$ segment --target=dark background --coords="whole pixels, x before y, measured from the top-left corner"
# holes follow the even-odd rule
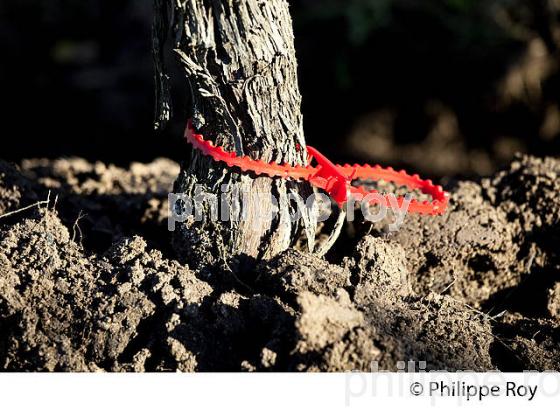
[[[378,161],[386,165],[404,166],[436,176],[488,174],[506,162],[518,151],[542,155],[560,154],[560,27],[559,20],[560,0],[419,0],[291,0],[304,105],[306,140],[338,160]],[[157,135],[152,129],[154,99],[151,48],[152,1],[146,0],[0,0],[0,22],[1,158],[17,161],[23,158],[77,156],[125,165],[132,161],[147,161],[163,155],[181,161],[188,151],[181,137],[188,110],[186,86],[177,69],[174,83],[175,119],[166,131]]]

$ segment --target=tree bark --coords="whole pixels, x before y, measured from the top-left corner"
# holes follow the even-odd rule
[[[242,155],[271,162],[306,165],[305,147],[301,109],[301,98],[297,81],[297,69],[291,20],[287,0],[176,0],[168,4],[163,0],[156,0],[160,20],[155,26],[157,40],[153,46],[159,58],[158,93],[161,111],[157,118],[161,122],[166,119],[169,107],[161,56],[161,41],[165,34],[166,21],[171,23],[175,52],[188,78],[193,106],[193,124],[196,130],[218,145]],[[289,196],[293,192],[305,200],[313,191],[307,183],[244,173],[228,168],[193,150],[189,161],[183,164],[175,186],[175,193],[184,193],[193,198],[209,194],[220,195],[225,190],[225,201],[229,206],[240,203],[246,217],[236,221],[221,221],[211,217],[211,205],[204,202],[201,221],[190,218],[179,226],[174,235],[174,247],[183,258],[205,265],[241,256],[257,259],[267,259],[290,247],[300,238],[304,238],[305,248],[310,252],[314,251],[317,225],[315,214],[300,203],[301,219],[291,220],[299,204]],[[275,205],[262,194],[273,194],[278,201],[279,211],[274,219],[259,217]]]

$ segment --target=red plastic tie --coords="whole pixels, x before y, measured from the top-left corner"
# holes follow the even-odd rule
[[[229,167],[236,167],[245,172],[249,171],[262,175],[308,181],[312,185],[327,192],[341,207],[347,202],[350,196],[360,201],[370,194],[379,194],[376,190],[368,191],[360,186],[356,187],[350,184],[355,180],[370,180],[377,181],[382,180],[413,189],[418,189],[423,193],[431,196],[432,201],[419,201],[415,199],[411,200],[407,212],[429,215],[441,215],[445,213],[449,200],[449,195],[440,185],[434,185],[431,180],[423,180],[416,174],[411,176],[404,171],[395,171],[391,167],[383,168],[378,165],[338,165],[333,163],[315,148],[307,146],[308,156],[317,162],[318,166],[291,166],[287,164],[268,163],[245,156],[238,156],[233,152],[228,152],[195,132],[190,120],[185,131],[185,138],[198,150],[217,161],[225,163]],[[385,205],[402,207],[405,197],[397,198],[396,204],[388,200],[388,195],[384,195]],[[375,204],[380,202],[380,195],[376,195],[368,202]]]

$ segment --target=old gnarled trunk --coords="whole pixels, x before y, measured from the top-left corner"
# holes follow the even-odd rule
[[[166,5],[164,0],[156,0],[157,12],[155,51],[159,70],[158,93],[160,100],[158,121],[165,120],[169,110],[161,47],[167,21],[171,24],[176,55],[185,71],[192,95],[194,128],[206,137],[228,150],[262,160],[304,165],[306,161],[305,151],[296,147],[305,147],[292,26],[287,0],[178,0]],[[211,202],[203,200],[202,221],[189,218],[174,233],[174,246],[182,257],[204,264],[210,264],[239,255],[265,260],[292,246],[297,239],[303,237],[308,251],[314,251],[317,224],[315,214],[300,203],[301,219],[293,219],[298,202],[295,198],[306,199],[313,191],[306,183],[240,173],[193,151],[190,160],[184,163],[175,186],[175,192],[198,198],[207,194],[223,194],[228,205],[240,203],[245,217],[227,221],[211,219]],[[277,214],[273,219],[261,217],[275,205],[268,195],[273,194],[279,205]]]

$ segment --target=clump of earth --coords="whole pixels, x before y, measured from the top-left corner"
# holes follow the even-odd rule
[[[398,370],[409,360],[428,370],[560,370],[560,160],[520,156],[496,175],[476,181],[455,181],[449,184],[452,205],[446,215],[434,218],[409,215],[399,232],[389,233],[382,227],[359,221],[347,226],[337,246],[324,259],[292,250],[236,274],[222,267],[200,269],[196,260],[178,261],[170,247],[167,226],[167,197],[180,166],[166,159],[122,168],[78,159],[28,160],[14,166],[0,161],[0,369],[15,371],[292,371]]]

